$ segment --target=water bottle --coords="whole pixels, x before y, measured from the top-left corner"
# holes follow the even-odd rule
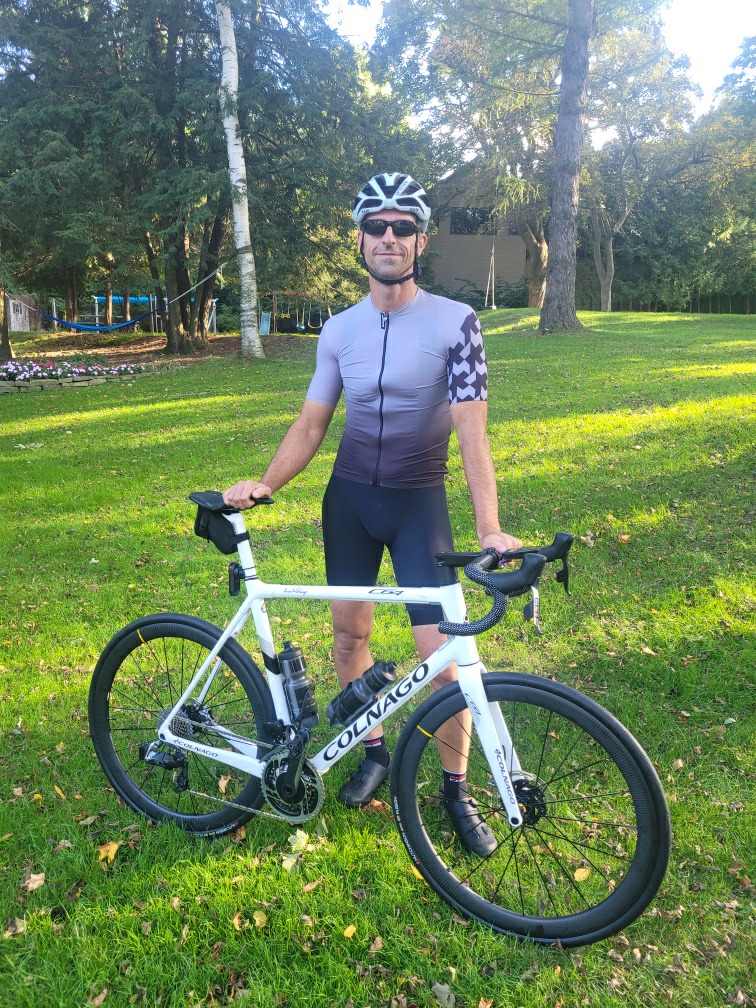
[[[307,665],[301,648],[290,641],[285,641],[284,650],[278,654],[278,660],[284,682],[284,689],[293,721],[298,721],[301,727],[313,728],[317,726],[319,720],[312,682],[307,673]]]
[[[327,716],[331,724],[347,727],[372,705],[382,691],[396,680],[395,667],[393,662],[378,661],[358,679],[348,684],[337,697],[332,700],[327,709]]]

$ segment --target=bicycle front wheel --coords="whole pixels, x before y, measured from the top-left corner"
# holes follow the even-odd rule
[[[141,618],[123,629],[108,643],[95,668],[89,694],[89,728],[97,758],[114,789],[132,808],[155,821],[169,819],[195,835],[221,835],[241,826],[263,802],[259,779],[224,762],[191,751],[166,745],[158,741],[158,730],[221,635],[221,630],[205,621],[179,614],[163,614]],[[220,653],[209,688],[186,701],[170,726],[175,734],[189,741],[237,752],[219,730],[226,730],[256,744],[252,751],[260,758],[271,748],[270,726],[275,718],[270,690],[254,662],[235,640],[229,640]]]
[[[659,889],[668,862],[670,843],[669,815],[660,782],[648,758],[633,736],[601,706],[569,687],[533,676],[500,673],[483,676],[489,704],[498,706],[510,732],[520,768],[507,759],[525,824],[518,828],[510,827],[475,729],[469,729],[465,699],[457,686],[450,686],[428,699],[406,725],[395,751],[391,781],[394,810],[404,844],[423,877],[441,897],[466,915],[500,931],[541,943],[569,946],[593,943],[622,930],[642,913]],[[442,768],[434,735],[443,726],[455,725],[462,750],[469,744],[468,791],[478,804],[479,813],[496,836],[497,848],[483,860],[464,852],[442,805]]]

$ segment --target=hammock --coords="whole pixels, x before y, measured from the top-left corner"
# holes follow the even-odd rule
[[[12,298],[25,306],[30,311],[35,312],[41,316],[60,325],[79,331],[90,332],[107,332],[131,326],[162,310],[156,306],[153,310],[127,321],[102,326],[74,323],[43,312],[27,304],[18,297]],[[164,304],[165,308],[189,294],[222,269],[228,262],[224,262],[218,267],[183,293]]]

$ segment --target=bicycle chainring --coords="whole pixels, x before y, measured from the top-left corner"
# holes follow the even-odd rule
[[[314,817],[321,809],[324,799],[324,789],[321,776],[308,760],[304,760],[302,767],[299,793],[295,800],[285,799],[279,792],[277,782],[290,757],[286,750],[278,750],[267,759],[261,781],[261,789],[266,800],[283,819],[295,823],[305,822]]]

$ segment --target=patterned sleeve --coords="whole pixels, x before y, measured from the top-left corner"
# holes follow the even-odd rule
[[[318,343],[316,361],[316,368],[305,398],[328,405],[336,405],[341,394],[343,383],[337,358],[332,346],[332,342],[329,338],[331,328],[327,320],[322,329]]]
[[[468,401],[481,401],[487,399],[487,369],[480,323],[474,311],[470,311],[459,329],[459,340],[450,346],[447,361],[447,370],[450,404]]]

